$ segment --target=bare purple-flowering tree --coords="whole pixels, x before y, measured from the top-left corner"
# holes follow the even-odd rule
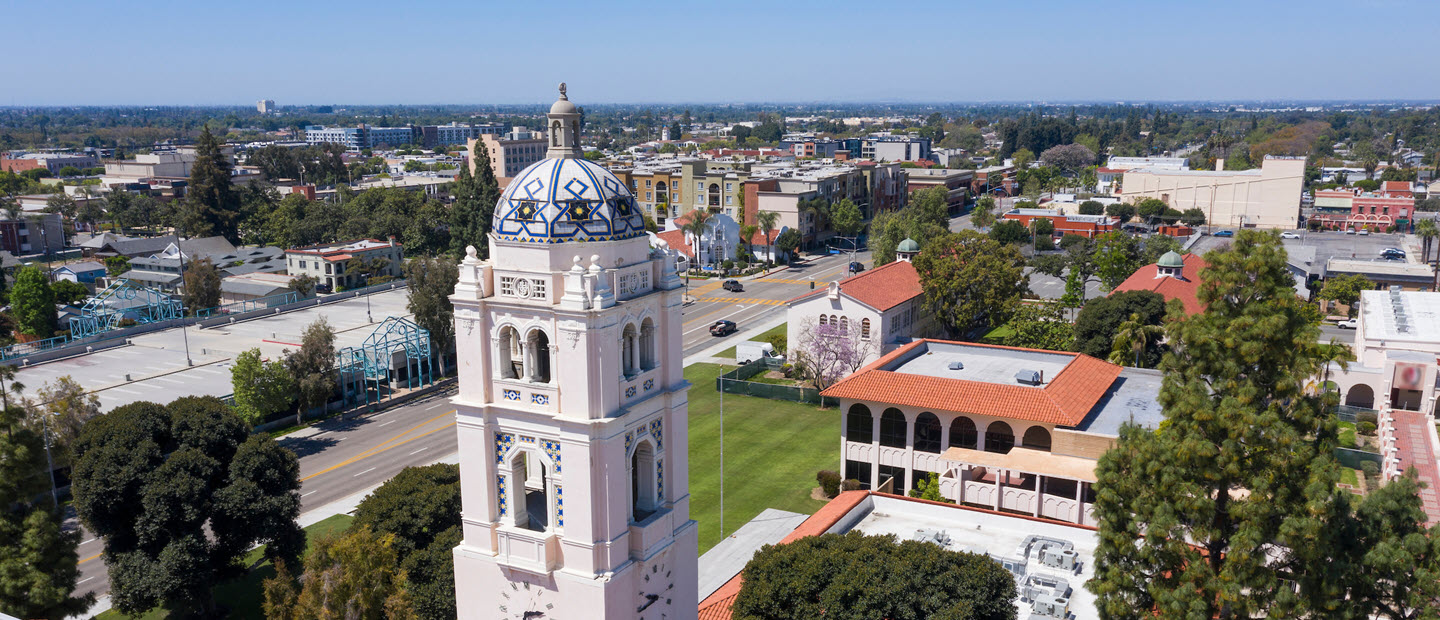
[[[1056,146],[1046,150],[1042,153],[1040,159],[1044,164],[1058,168],[1064,171],[1076,171],[1093,164],[1096,159],[1095,153],[1086,146],[1078,144],[1069,144]]]
[[[865,334],[859,322],[851,322],[845,317],[828,316],[818,320],[812,317],[804,321],[796,345],[792,349],[796,365],[802,376],[817,389],[822,390],[862,367],[874,349],[874,334]]]

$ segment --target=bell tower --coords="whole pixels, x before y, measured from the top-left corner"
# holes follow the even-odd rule
[[[687,390],[682,361],[682,284],[676,272],[678,252],[651,246],[629,189],[607,170],[578,156],[578,110],[569,102],[562,83],[560,99],[552,106],[549,157],[518,173],[498,202],[489,239],[491,260],[480,261],[473,247],[467,248],[454,295],[459,385],[456,407],[462,491],[462,543],[454,550],[458,610],[460,619],[696,618],[698,601],[697,524],[689,518]]]

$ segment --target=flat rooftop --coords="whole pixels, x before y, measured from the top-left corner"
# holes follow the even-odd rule
[[[893,534],[900,540],[911,540],[924,533],[938,532],[948,539],[947,549],[987,554],[996,559],[1021,561],[1025,572],[1016,579],[1017,590],[1023,594],[1026,577],[1033,575],[1063,580],[1069,585],[1070,618],[1083,619],[1099,618],[1095,596],[1082,586],[1094,576],[1093,564],[1099,536],[1091,529],[952,506],[946,506],[873,494],[839,522],[840,532],[853,530],[872,535]],[[1036,551],[1031,551],[1028,558],[1021,560],[1022,546],[1028,536],[1039,536],[1071,543],[1078,559],[1079,571],[1069,571],[1041,565]],[[1016,597],[1017,618],[1031,618],[1031,606]]]
[[[1362,323],[1362,333],[1367,340],[1376,340],[1433,343],[1440,343],[1440,293],[1434,292],[1404,291],[1393,293],[1387,290],[1368,290],[1361,292],[1360,319]]]
[[[1016,383],[1015,374],[1023,370],[1036,370],[1047,381],[1059,374],[1075,357],[1071,355],[1041,351],[969,346],[961,343],[943,342],[929,342],[925,353],[908,358],[901,358],[897,363],[884,368],[899,373],[920,375],[949,379],[961,379],[1011,385],[1024,385]],[[951,362],[961,362],[965,368],[959,370],[949,370]]]
[[[259,348],[264,359],[277,360],[288,350],[298,350],[302,331],[322,315],[336,332],[335,349],[359,345],[388,316],[410,316],[406,308],[408,289],[402,288],[370,295],[370,310],[376,321],[372,324],[366,321],[366,299],[362,297],[211,328],[171,328],[130,337],[131,344],[92,353],[17,369],[16,380],[26,386],[25,396],[38,399],[38,390],[58,378],[67,375],[100,398],[102,411],[138,401],[166,403],[183,396],[226,396],[233,393],[230,368],[236,355],[251,348]],[[187,338],[193,366],[187,366],[185,345]]]

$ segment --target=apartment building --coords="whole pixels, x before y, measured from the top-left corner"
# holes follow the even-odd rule
[[[885,162],[893,162],[927,160],[931,159],[931,139],[915,136],[900,136],[878,135],[861,138],[861,158]]]
[[[499,123],[477,124],[461,124],[452,122],[446,125],[420,127],[421,139],[420,144],[427,149],[439,145],[467,145],[470,140],[478,139],[481,135],[499,135],[505,133],[505,126]]]
[[[45,168],[52,176],[60,176],[60,171],[66,167],[74,167],[81,170],[100,166],[97,157],[91,154],[83,153],[28,153],[14,157],[0,156],[0,170],[19,172],[31,169]]]
[[[619,167],[610,169],[620,180],[628,186],[642,210],[656,221],[657,225],[664,228],[669,220],[679,216],[684,203],[685,187],[682,162],[675,160],[639,163],[633,167]]]
[[[307,144],[314,145],[332,143],[344,145],[348,151],[356,152],[366,149],[393,147],[419,143],[419,128],[411,126],[403,127],[376,127],[363,124],[353,128],[312,126],[305,128]]]
[[[751,168],[758,164],[753,159],[733,161],[713,160],[693,160],[681,162],[681,193],[683,201],[671,201],[680,207],[677,217],[697,208],[703,208],[712,213],[722,213],[738,221],[743,221],[738,211],[744,196],[744,183],[751,178]]]
[[[486,149],[492,169],[496,177],[505,179],[512,178],[532,164],[544,158],[549,146],[544,132],[532,130],[524,127],[512,127],[510,131],[503,134],[483,134],[478,137],[466,141],[467,149],[471,152],[470,166],[473,174],[476,159],[474,154],[478,145]]]
[[[364,276],[348,269],[349,262],[356,258],[368,261],[384,259],[388,262],[382,270],[372,273],[370,277],[384,276],[401,277],[403,249],[401,244],[396,243],[393,238],[388,241],[367,239],[294,248],[285,251],[287,274],[294,276],[308,275],[315,278],[318,284],[331,288],[338,287],[351,288],[364,286]]]
[[[63,250],[65,246],[65,236],[62,221],[62,216],[58,213],[37,213],[32,217],[0,220],[0,248],[16,256],[44,253],[55,253]]]
[[[936,169],[914,168],[905,171],[908,192],[912,193],[938,187],[945,187],[947,194],[947,208],[953,214],[963,213],[965,206],[969,199],[969,191],[975,175],[973,170],[934,168]]]

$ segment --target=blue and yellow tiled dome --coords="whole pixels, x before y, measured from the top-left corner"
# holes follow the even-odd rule
[[[603,167],[582,158],[552,157],[531,165],[516,176],[507,187],[496,206],[492,230],[500,240],[547,244],[574,241],[611,241],[628,239],[646,235],[643,218],[629,189],[612,173]]]

